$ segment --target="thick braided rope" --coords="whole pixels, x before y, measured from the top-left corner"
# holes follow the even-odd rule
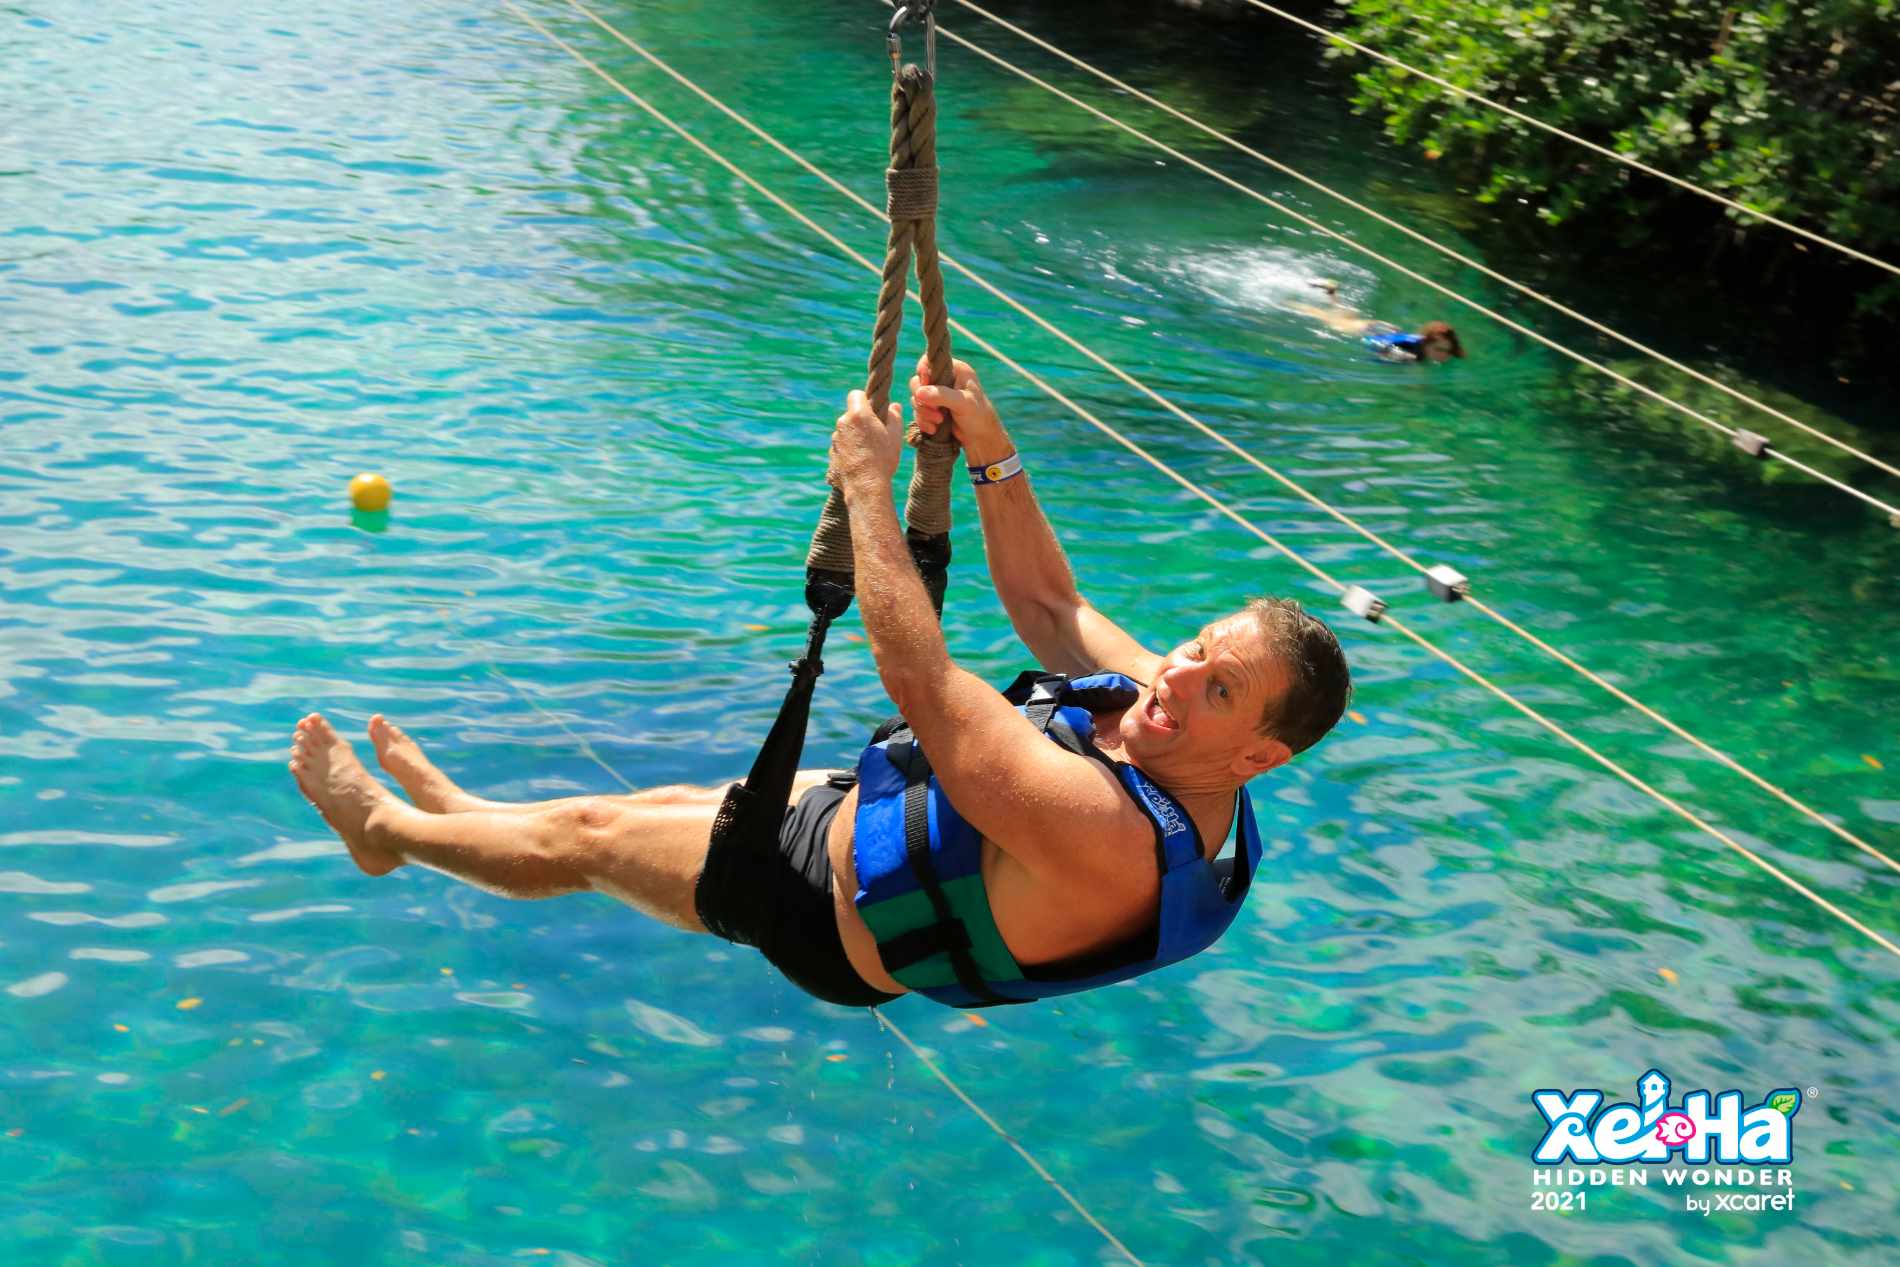
[[[954,371],[947,309],[935,234],[937,167],[934,85],[929,74],[910,67],[916,74],[916,85],[908,87],[913,175],[927,175],[928,203],[900,209],[915,220],[913,245],[931,381],[936,384],[954,384]],[[907,439],[917,449],[904,517],[912,535],[947,535],[951,525],[949,498],[959,448],[949,434],[940,430],[936,436],[924,436],[913,422]],[[900,213],[894,184],[889,214],[895,219]]]
[[[934,233],[936,197],[934,92],[929,74],[918,67],[906,64],[893,81],[890,162],[887,178],[889,233],[877,305],[865,392],[869,405],[881,418],[889,406],[910,261],[916,254],[933,382],[953,381],[947,316]],[[905,516],[914,533],[941,534],[949,531],[949,478],[957,456],[953,441],[919,436],[912,428],[911,443],[920,447]],[[853,567],[848,518],[842,494],[833,487],[824,505],[807,560],[807,567],[851,576]]]

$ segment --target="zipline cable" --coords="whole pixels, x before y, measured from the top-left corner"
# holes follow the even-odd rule
[[[953,258],[944,255],[940,262],[1006,305],[1308,503],[1417,572],[1427,574],[1429,568],[1398,547],[1338,509],[1082,343]],[[1697,736],[1483,602],[1466,595],[1471,606],[1738,775],[1870,857],[1900,874],[1900,862]],[[577,0],[567,0],[570,5],[646,61],[873,216],[882,215],[874,205],[632,39],[598,17]]]
[[[1534,341],[1720,433],[1739,445],[1747,433],[1710,417],[1646,385],[1460,293],[1384,255],[1353,238],[1250,187],[1112,115],[938,25],[939,33],[1067,102],[1132,135],[1181,162],[1208,175],[1314,230],[1408,277]],[[1876,498],[1769,445],[1755,451],[1757,456],[1782,462],[1884,513],[1893,526],[1900,529],[1900,507]]]
[[[969,0],[955,0],[962,7],[1135,98],[1187,124],[1227,146],[1351,208],[1500,283],[1511,288],[1608,337],[1889,474],[1900,478],[1900,468],[1634,339],[1390,217],[1217,130],[1167,102],[1153,96]],[[963,37],[939,26],[939,34],[1019,75],[1017,68]],[[1229,182],[1251,197],[1268,201],[1247,186]]]
[[[1245,0],[1250,5],[1320,35],[1323,39],[1346,47],[1423,79],[1459,96],[1495,109],[1538,129],[1736,211],[1785,230],[1827,248],[1900,277],[1899,266],[1708,189],[1545,122],[1505,104],[1462,87],[1261,0]]]
[[[1142,1267],[1141,1260],[1085,1207],[1031,1154],[987,1112],[966,1093],[880,1008],[872,1008],[873,1015],[881,1026],[888,1029],[959,1099],[1015,1151],[1019,1154],[1032,1169],[1060,1195],[1117,1250],[1138,1267]]]
[[[1862,922],[1712,824],[1428,640],[1388,613],[1381,622],[1618,777],[1738,854],[1786,886],[1900,959],[1900,945]],[[1170,466],[955,319],[950,324],[958,335],[981,349],[1224,516],[1305,571],[1342,594],[1354,588],[1339,581]],[[554,34],[510,0],[500,0],[503,5],[670,130],[861,267],[881,275],[878,266]],[[607,26],[576,0],[567,2],[601,26]],[[623,34],[620,41],[634,47]]]

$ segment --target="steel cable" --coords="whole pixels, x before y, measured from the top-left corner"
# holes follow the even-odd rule
[[[1132,135],[1185,164],[1226,184],[1321,234],[1392,269],[1542,345],[1596,371],[1649,398],[1735,440],[1739,429],[1711,418],[1480,303],[1380,253],[1357,240],[1271,198],[1058,87],[938,25],[939,33],[1067,102]],[[1762,455],[1790,466],[1886,514],[1890,523],[1900,529],[1900,507],[1872,496],[1771,446]]]
[[[1267,166],[1576,321],[1773,418],[1893,476],[1900,477],[1900,468],[1864,451],[1582,313],[1334,189],[1284,163],[1221,132],[1168,103],[1145,92],[969,0],[955,0],[959,5],[1055,56]],[[1016,73],[1016,68],[965,38],[938,27],[943,36]],[[1267,200],[1246,186],[1235,186],[1252,197]]]

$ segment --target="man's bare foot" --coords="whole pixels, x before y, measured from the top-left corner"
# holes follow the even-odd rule
[[[381,876],[403,864],[401,856],[371,844],[369,824],[373,811],[395,799],[361,764],[348,742],[340,737],[321,714],[312,713],[301,720],[295,730],[289,766],[302,792],[343,840],[360,869],[370,876]]]
[[[418,744],[399,727],[377,713],[368,722],[368,733],[380,766],[392,776],[419,809],[435,813],[451,813],[493,809],[494,805],[465,791],[423,755]]]

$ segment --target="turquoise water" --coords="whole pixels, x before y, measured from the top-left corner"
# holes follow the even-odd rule
[[[293,721],[318,706],[351,730],[385,710],[475,791],[521,799],[736,774],[767,725],[804,623],[796,582],[838,399],[860,377],[874,283],[512,17],[491,5],[341,3],[314,9],[171,3],[6,12],[0,115],[12,121],[0,251],[0,1174],[0,1258],[28,1264],[1071,1263],[1119,1261],[1103,1240],[872,1017],[812,1003],[750,953],[652,926],[602,898],[512,904],[425,872],[363,879],[283,770]],[[1897,1257],[1896,960],[1385,630],[1340,619],[1359,684],[1354,716],[1320,749],[1255,788],[1270,858],[1245,917],[1214,953],[1134,985],[973,1021],[913,1000],[889,1014],[1144,1261],[1155,1263],[1890,1263]],[[1557,356],[1461,317],[1472,359],[1428,375],[1390,371],[1275,307],[1316,272],[1395,321],[1439,315],[1430,294],[1112,137],[945,47],[944,246],[1231,437],[1423,558],[1460,566],[1498,606],[1891,853],[1899,847],[1899,535],[1835,494],[1775,481],[1637,417],[1580,403]],[[1337,575],[1384,592],[1416,627],[1892,937],[1896,876],[1732,777],[1465,608],[1430,606],[1407,571],[953,277],[952,308],[988,337]],[[1327,591],[1002,369],[983,364],[1091,597],[1154,643],[1261,590],[1332,608]],[[1602,1191],[1581,1214],[1531,1211],[1532,1088],[1598,1086],[1623,1094],[1653,1064],[1687,1087],[1813,1088],[1797,1119],[1796,1212],[1699,1217],[1663,1191]],[[1484,253],[1436,175],[1385,149],[1285,32],[1125,7],[1070,40],[1334,183]],[[607,4],[610,19],[874,199],[887,126],[877,5]],[[870,254],[883,230],[558,4],[534,6],[557,31]],[[966,502],[946,629],[965,664],[1001,679],[1023,659],[982,580]],[[810,760],[842,762],[884,705],[864,643],[834,635]],[[1542,328],[1523,305],[1379,229],[1366,240]],[[389,523],[353,522],[342,489],[362,469],[387,472],[398,492]],[[1342,226],[1344,215],[1211,153],[1209,160]]]

